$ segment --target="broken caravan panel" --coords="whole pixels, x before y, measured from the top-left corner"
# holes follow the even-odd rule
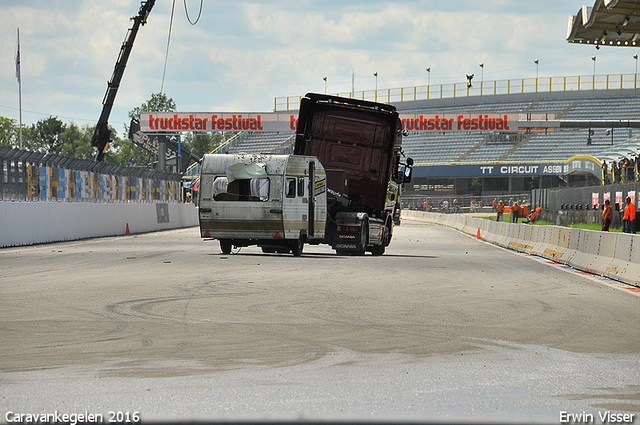
[[[305,156],[244,154],[204,155],[201,170],[201,192],[199,204],[199,219],[202,238],[218,239],[223,253],[228,254],[233,246],[239,247],[257,245],[265,252],[292,252],[296,256],[301,255],[304,243],[318,244],[324,241],[326,220],[326,177],[323,167],[316,158]]]
[[[393,215],[399,210],[401,185],[410,181],[413,161],[408,157],[406,163],[401,163],[402,125],[395,106],[379,103],[319,94],[309,93],[301,100],[294,154],[316,156],[324,166],[328,176],[336,171],[348,176],[348,203],[338,202],[332,197],[328,198],[329,221],[327,229],[327,241],[340,253],[351,253],[362,254],[367,250],[380,256],[391,241],[393,228]],[[328,192],[333,193],[339,190],[332,185],[332,179],[328,179]]]

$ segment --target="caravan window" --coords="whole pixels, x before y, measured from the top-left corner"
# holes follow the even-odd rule
[[[268,201],[269,197],[269,192],[270,182],[268,178],[237,179],[229,183],[227,177],[219,176],[214,179],[212,196],[214,200],[219,201]]]
[[[295,198],[296,196],[296,179],[294,178],[286,178],[285,181],[285,193],[287,198]]]
[[[305,193],[305,179],[303,178],[299,178],[298,181],[298,196],[300,197],[304,197]]]

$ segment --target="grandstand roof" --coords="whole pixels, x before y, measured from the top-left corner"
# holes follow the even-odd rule
[[[630,159],[634,157],[640,156],[640,137],[634,137],[627,140],[620,144],[613,146],[609,149],[601,152],[596,157],[603,160],[613,160],[617,161],[623,158]]]
[[[567,35],[567,42],[574,43],[594,44],[598,49],[600,45],[627,47],[640,47],[640,0],[595,0],[593,7],[583,6],[576,15],[569,16]]]

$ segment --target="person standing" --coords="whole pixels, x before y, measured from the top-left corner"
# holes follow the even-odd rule
[[[611,223],[613,214],[613,210],[609,199],[606,199],[603,214],[603,223],[602,230],[605,231],[609,231],[609,227]]]
[[[630,197],[627,197],[626,200],[627,205],[625,206],[623,220],[623,231],[626,233],[631,233],[636,234],[635,226],[635,222],[636,212],[635,204],[632,202]]]
[[[504,201],[500,200],[497,206],[497,222],[500,222],[504,220],[503,217],[503,216],[505,209]]]
[[[610,184],[611,184],[611,180],[609,176],[608,170],[608,166],[606,162],[607,161],[603,161],[601,169],[602,170],[602,174],[603,184],[607,185]]]
[[[509,220],[513,223],[518,223],[518,220],[520,212],[520,207],[517,202],[514,202],[512,206],[510,211],[511,213],[511,220]]]

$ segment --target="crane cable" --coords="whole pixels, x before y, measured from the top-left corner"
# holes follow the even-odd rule
[[[199,20],[201,16],[203,5],[203,1],[205,0],[201,0],[198,16],[195,21],[196,22],[192,22],[189,16],[187,5],[187,0],[184,0],[185,13],[188,21],[191,25],[196,25]]]
[[[163,93],[163,89],[166,72],[168,57],[170,41],[171,36],[173,19],[175,6],[175,0],[173,0],[172,8],[171,13],[169,30],[167,42],[167,43],[164,66],[160,93]]]
[[[172,29],[173,20],[175,8],[175,0],[173,0],[171,14],[169,30],[166,49],[164,66],[160,93],[163,93],[164,82],[166,74],[166,70],[168,59],[169,48]],[[201,2],[199,10],[198,15],[195,21],[192,21],[188,13],[187,0],[184,0],[185,13],[188,21],[191,25],[196,25],[198,22],[200,20],[203,6],[203,0]]]

